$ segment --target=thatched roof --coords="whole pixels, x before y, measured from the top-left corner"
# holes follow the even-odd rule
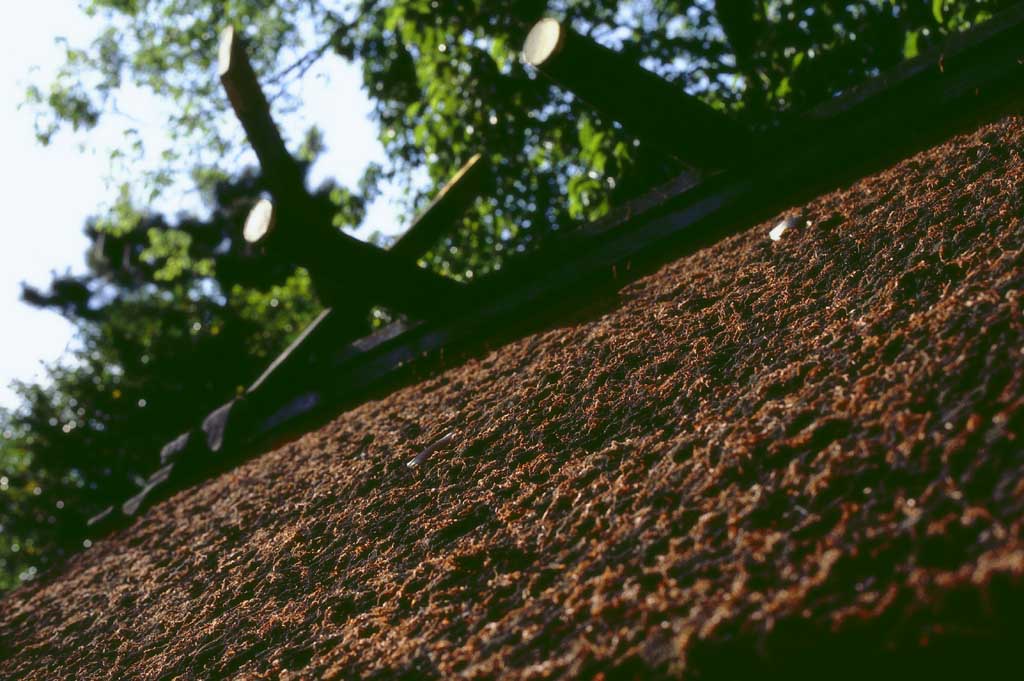
[[[7,595],[0,604],[0,676],[7,678],[208,678],[216,676],[362,678],[740,677],[757,673],[848,672],[953,672],[955,664],[992,665],[1014,654],[1024,587],[1024,455],[1024,325],[1020,303],[1024,274],[1024,118],[1008,117],[772,219],[632,283],[586,317],[527,337],[343,414],[317,431],[158,505],[133,525],[73,559],[62,572]],[[416,456],[449,433],[455,435],[422,457]]]

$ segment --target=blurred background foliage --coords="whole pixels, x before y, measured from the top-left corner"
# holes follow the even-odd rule
[[[414,215],[471,154],[483,151],[496,167],[496,185],[420,263],[450,276],[468,280],[498,268],[511,253],[538,247],[551,234],[589,219],[682,170],[670,159],[641,145],[613,123],[525,68],[517,54],[530,25],[543,16],[555,16],[759,130],[782,125],[790,114],[836,95],[953,33],[991,16],[1012,0],[551,0],[82,0],[81,9],[106,27],[91,46],[64,45],[67,59],[53,81],[30,85],[25,98],[37,115],[36,135],[43,145],[62,129],[88,131],[117,110],[117,95],[129,87],[166,102],[171,146],[160,151],[161,166],[142,172],[131,167],[143,141],[127,127],[124,146],[108,150],[112,161],[124,160],[113,200],[83,227],[91,242],[86,274],[56,276],[47,290],[24,287],[26,302],[56,311],[77,325],[77,346],[38,384],[18,384],[21,406],[0,416],[0,588],[14,586],[89,543],[82,531],[85,518],[136,491],[161,446],[246,385],[320,309],[306,273],[251,253],[239,237],[245,214],[263,189],[258,172],[236,165],[243,139],[214,74],[218,33],[227,24],[239,26],[278,115],[302,106],[288,89],[323,57],[332,53],[359,63],[389,164],[369,166],[354,188],[328,183],[316,190],[335,204],[339,229],[359,228],[385,180],[402,189],[407,215]],[[195,184],[208,208],[202,216],[163,216],[150,207],[185,181]],[[324,148],[316,128],[291,146],[308,163]]]

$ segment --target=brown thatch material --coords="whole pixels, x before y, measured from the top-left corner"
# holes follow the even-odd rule
[[[207,678],[219,676],[338,678],[487,678],[620,677],[749,678],[758,674],[946,673],[1014,658],[1024,602],[1024,319],[1024,118],[1009,117],[755,227],[627,286],[609,313],[528,337],[349,412],[320,430],[157,506],[136,524],[72,560],[62,573],[8,595],[0,603],[0,678]],[[412,469],[406,463],[450,431],[455,434]],[[783,218],[793,218],[776,242],[768,234]]]

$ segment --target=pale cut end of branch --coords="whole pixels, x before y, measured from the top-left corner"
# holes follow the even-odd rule
[[[561,49],[565,37],[565,33],[558,21],[552,18],[544,18],[535,24],[531,29],[524,44],[523,53],[523,58],[525,62],[535,67],[541,67]]]
[[[218,76],[222,78],[232,69],[232,58],[235,47],[236,37],[236,33],[233,26],[228,26],[221,32],[218,53]]]
[[[251,209],[246,219],[243,231],[243,236],[248,243],[256,244],[264,240],[274,230],[276,214],[274,204],[266,199],[261,199]]]

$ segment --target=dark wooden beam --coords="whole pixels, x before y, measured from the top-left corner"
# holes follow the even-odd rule
[[[273,120],[269,105],[245,51],[242,40],[233,27],[227,27],[221,34],[218,58],[219,77],[236,115],[241,123],[258,158],[265,178],[271,190],[275,195],[299,192],[303,190],[303,179],[301,170],[295,160],[287,150],[281,135]]]
[[[257,393],[262,388],[272,382],[274,377],[284,372],[288,365],[295,362],[296,356],[300,354],[300,349],[309,343],[310,339],[322,336],[325,327],[331,326],[331,322],[337,315],[333,308],[325,308],[302,332],[264,371],[246,390],[246,395]]]
[[[440,191],[432,202],[401,237],[390,247],[389,251],[404,260],[414,261],[435,245],[445,232],[450,231],[454,223],[461,217],[480,194],[490,178],[490,164],[481,154],[476,154],[464,165]]]
[[[279,394],[287,391],[286,386],[309,382],[309,371],[316,371],[315,362],[357,337],[365,327],[361,322],[368,315],[368,306],[349,305],[343,308],[329,308],[319,315],[246,391],[247,397],[264,394]],[[432,247],[468,208],[489,176],[489,166],[480,153],[476,154],[458,171],[408,229],[387,251],[403,261],[413,263]],[[250,212],[245,224],[244,233],[246,240],[252,243],[260,243],[269,238],[278,224],[273,202],[265,199],[258,202]]]
[[[355,239],[333,226],[333,206],[284,201],[280,205],[273,204],[266,234],[261,241],[267,248],[308,269],[314,284],[324,303],[333,307],[361,307],[367,304],[379,304],[420,319],[436,319],[448,316],[457,302],[466,295],[466,286],[417,266],[371,244]],[[262,202],[255,208],[265,212],[267,204]]]
[[[481,154],[475,154],[452,178],[439,192],[433,201],[413,222],[409,229],[398,238],[388,251],[400,259],[413,262],[419,258],[447,232],[476,199],[490,177],[490,166]],[[249,212],[242,233],[246,241],[253,244],[268,243],[277,223],[277,212],[272,201],[261,199]]]
[[[535,24],[528,35],[523,48],[523,59],[549,78],[621,124],[629,131],[655,149],[662,149],[683,162],[704,169],[723,169],[737,165],[750,155],[751,135],[743,126],[684,92],[680,86],[668,82],[619,53],[580,35],[554,19],[546,18]]]

